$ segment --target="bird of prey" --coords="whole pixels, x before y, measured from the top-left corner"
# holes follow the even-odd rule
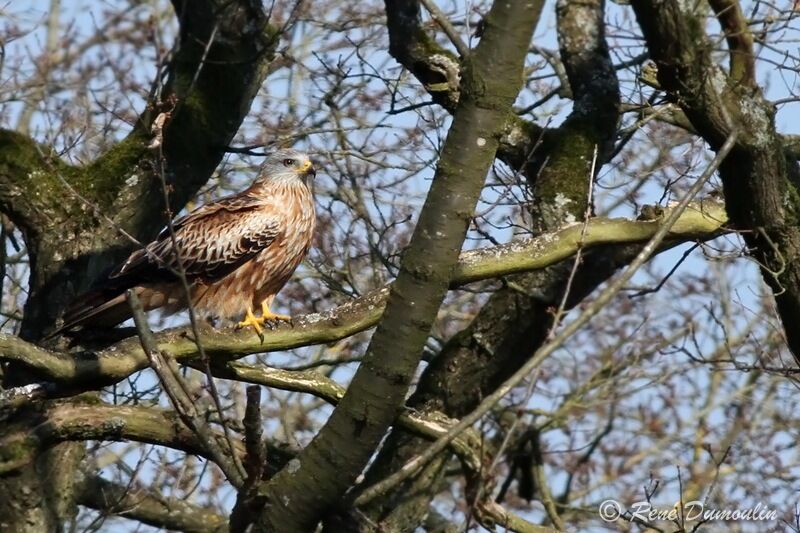
[[[266,160],[255,182],[245,191],[202,206],[176,221],[143,249],[136,250],[93,289],[81,297],[65,313],[63,325],[53,335],[79,326],[111,327],[131,317],[126,291],[133,288],[145,310],[160,308],[170,314],[190,306],[202,316],[230,319],[244,317],[239,326],[252,326],[260,336],[265,321],[290,320],[288,316],[272,313],[270,307],[275,296],[289,279],[308,251],[311,244],[315,223],[315,215],[311,181],[317,173],[307,154],[294,150],[278,150]],[[188,292],[180,277],[180,271],[186,276]],[[260,307],[261,315],[257,317],[252,311]]]

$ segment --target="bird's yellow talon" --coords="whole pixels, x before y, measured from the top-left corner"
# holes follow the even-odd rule
[[[256,332],[260,337],[262,334],[262,326],[264,323],[264,317],[257,317],[253,314],[251,309],[248,308],[246,315],[244,320],[239,322],[237,325],[238,328],[245,328],[251,325]]]
[[[264,321],[278,321],[291,322],[291,317],[287,315],[273,313],[269,308],[269,306],[266,302],[262,302],[262,314],[261,319]]]
[[[245,319],[237,324],[237,328],[245,328],[251,325],[259,336],[262,336],[263,326],[268,325],[268,327],[272,328],[272,324],[280,321],[287,322],[291,324],[292,320],[290,316],[286,315],[273,313],[266,303],[262,303],[262,315],[258,317],[253,314],[252,310],[248,308]]]

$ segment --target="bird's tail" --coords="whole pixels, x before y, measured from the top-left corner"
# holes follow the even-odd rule
[[[66,310],[63,316],[63,324],[57,329],[48,335],[48,338],[64,333],[81,326],[87,326],[95,328],[105,327],[110,328],[126,320],[132,316],[126,297],[127,286],[117,286],[100,288],[87,292],[74,301]],[[135,287],[138,296],[143,289],[142,287]]]

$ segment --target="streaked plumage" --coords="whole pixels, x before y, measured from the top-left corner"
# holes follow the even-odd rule
[[[193,307],[200,315],[227,318],[248,317],[243,325],[252,325],[258,332],[263,321],[252,316],[252,309],[261,308],[266,319],[289,319],[269,312],[273,298],[289,279],[306,254],[311,244],[315,222],[314,205],[310,181],[316,173],[307,155],[294,150],[280,150],[266,160],[256,181],[245,191],[202,206],[173,223],[174,239],[168,227],[144,249],[135,251],[90,293],[81,297],[65,314],[63,325],[56,333],[79,326],[113,326],[131,317],[124,292],[133,287],[146,310],[161,308],[169,313],[188,307],[187,292],[176,273],[182,266],[189,284]]]

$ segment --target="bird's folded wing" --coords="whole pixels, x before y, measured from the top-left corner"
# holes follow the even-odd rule
[[[259,203],[238,197],[233,197],[228,200],[206,205],[173,224],[174,236],[168,228],[158,238],[144,249],[134,252],[123,265],[109,276],[113,278],[142,275],[146,278],[166,276],[173,279],[177,272],[183,271],[189,279],[198,279],[208,282],[220,279],[233,271],[274,242],[281,232],[280,216],[269,204]]]

